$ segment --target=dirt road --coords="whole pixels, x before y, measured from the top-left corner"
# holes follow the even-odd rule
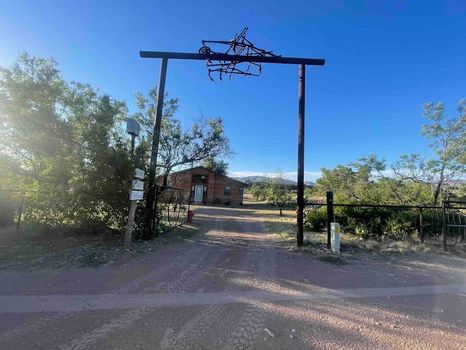
[[[1,272],[0,277],[0,349],[326,349],[464,349],[466,341],[466,263],[460,259],[441,257],[420,259],[367,257],[346,260],[344,264],[335,265],[300,251],[290,250],[280,237],[265,230],[262,213],[251,209],[197,208],[194,224],[200,228],[199,234],[185,238],[166,239],[165,243],[156,246],[152,254],[97,269],[78,269],[57,272],[47,271],[33,273]]]

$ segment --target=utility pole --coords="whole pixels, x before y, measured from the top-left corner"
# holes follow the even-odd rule
[[[167,68],[168,58],[162,58],[160,73],[157,96],[156,115],[153,132],[153,136],[150,162],[148,174],[148,188],[146,196],[146,225],[144,235],[144,239],[149,239],[154,234],[157,206],[157,193],[156,188],[157,166],[157,162],[160,134],[163,109],[163,102],[165,91],[165,87]]]
[[[304,155],[305,133],[305,65],[300,63],[299,68],[298,96],[299,98],[298,121],[298,158],[297,181],[297,225],[298,229],[297,238],[297,245],[299,246],[303,245],[303,233],[304,229],[303,225],[304,215]]]

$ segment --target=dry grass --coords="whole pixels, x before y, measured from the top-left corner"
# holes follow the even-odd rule
[[[459,245],[449,246],[447,254],[443,250],[441,244],[437,238],[430,241],[423,243],[419,241],[389,241],[385,242],[373,240],[365,240],[353,234],[343,233],[341,236],[341,254],[351,256],[365,254],[398,255],[421,254],[428,253],[453,255],[466,258],[466,245]],[[304,239],[304,247],[300,248],[295,247],[296,227],[296,213],[292,210],[285,210],[283,217],[280,217],[277,210],[271,209],[251,209],[257,215],[263,215],[262,221],[268,233],[274,234],[281,238],[290,245],[290,249],[305,251],[322,254],[328,254],[332,252],[326,247],[327,235],[326,233],[311,232],[305,228]]]
[[[0,270],[25,270],[30,271],[44,269],[62,270],[71,268],[92,267],[97,267],[116,263],[124,257],[145,254],[165,245],[174,239],[189,240],[198,232],[198,228],[192,225],[186,225],[168,231],[155,240],[149,241],[135,241],[128,252],[122,247],[122,235],[105,236],[75,235],[47,231],[38,227],[26,226],[18,232],[12,227],[0,227]]]

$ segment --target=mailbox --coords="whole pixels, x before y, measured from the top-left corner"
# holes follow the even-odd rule
[[[126,118],[126,123],[127,133],[135,137],[139,136],[140,130],[140,124],[134,119],[128,118],[127,120]]]

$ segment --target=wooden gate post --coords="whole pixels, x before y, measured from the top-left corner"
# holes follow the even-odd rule
[[[424,232],[423,215],[423,209],[421,206],[419,209],[419,236],[421,240],[421,242],[424,242]]]
[[[327,247],[330,248],[331,246],[331,223],[335,221],[334,209],[333,202],[333,192],[331,191],[327,191],[326,195],[327,199]]]
[[[446,251],[447,249],[447,229],[446,210],[446,205],[445,201],[442,201],[442,240],[443,250]]]
[[[157,94],[157,98],[155,122],[153,131],[153,135],[148,177],[148,184],[146,196],[146,225],[143,237],[144,239],[148,239],[152,238],[155,232],[157,216],[157,211],[158,191],[156,183],[157,173],[157,161],[163,111],[163,102],[165,91],[165,87],[168,59],[163,57],[161,64],[160,75]]]

